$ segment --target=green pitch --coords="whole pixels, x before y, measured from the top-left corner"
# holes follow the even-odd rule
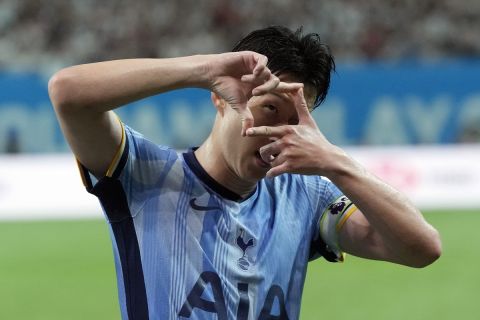
[[[310,264],[304,293],[301,319],[372,320],[393,320],[398,319],[421,320],[480,319],[480,220],[480,212],[429,212],[424,215],[442,234],[444,253],[438,262],[425,269],[414,269],[378,262],[362,260],[349,256],[344,264],[331,264],[321,260]],[[92,221],[0,222],[0,319],[119,319],[112,252],[108,236],[107,226],[102,220]]]

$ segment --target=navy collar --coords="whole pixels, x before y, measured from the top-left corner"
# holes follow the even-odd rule
[[[206,185],[211,189],[222,197],[233,201],[240,202],[249,198],[256,191],[254,191],[249,195],[245,198],[243,198],[238,194],[227,188],[222,185],[210,176],[201,165],[198,160],[194,152],[199,147],[193,147],[195,148],[190,148],[187,152],[183,153],[183,156],[187,165],[198,178]]]

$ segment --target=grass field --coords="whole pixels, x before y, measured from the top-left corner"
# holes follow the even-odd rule
[[[362,260],[349,256],[345,264],[331,264],[321,260],[310,264],[303,300],[301,320],[318,319],[357,319],[420,320],[480,319],[480,212],[429,212],[424,215],[442,234],[444,253],[440,260],[427,269],[414,269],[378,262]],[[0,222],[0,319],[119,319],[112,252],[105,221]]]

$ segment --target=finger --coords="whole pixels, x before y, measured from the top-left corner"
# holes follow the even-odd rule
[[[299,124],[309,124],[314,120],[311,116],[310,112],[303,93],[303,88],[299,88],[293,95],[294,101],[294,103],[298,116],[299,120]]]
[[[269,178],[273,178],[284,173],[290,172],[288,166],[286,162],[283,162],[283,163],[277,166],[272,167],[266,174],[267,177]]]
[[[283,93],[292,92],[304,87],[303,83],[291,82],[293,83],[285,82],[280,82],[276,88],[275,87],[275,92]]]
[[[253,127],[254,125],[254,119],[252,114],[249,108],[247,107],[248,108],[238,109],[237,110],[240,114],[242,125],[241,134],[242,136],[246,136],[247,130]]]
[[[258,76],[265,72],[266,68],[267,69],[266,65],[260,64],[257,63],[257,64],[253,70],[253,75]]]
[[[242,76],[241,79],[242,82],[250,83],[256,85],[261,85],[269,81],[276,81],[280,82],[276,76],[272,74],[270,70],[266,67],[261,73],[257,74],[247,74]]]
[[[267,81],[261,85],[257,87],[252,90],[252,94],[255,96],[259,96],[267,93],[273,90],[279,85],[280,81],[278,78],[278,77],[272,75],[272,77]]]
[[[277,154],[271,162],[270,160],[270,164],[272,167],[276,167],[284,163],[287,159],[287,158],[283,152],[281,152]]]
[[[273,75],[268,67],[264,67],[262,71],[255,74],[257,76],[259,83],[263,83],[269,80]]]
[[[274,161],[276,158],[281,152],[281,145],[280,140],[276,140],[278,141],[273,142],[262,147],[259,150],[260,155],[263,160],[268,163]]]
[[[244,75],[241,77],[241,81],[244,82],[248,83],[252,83],[256,81],[256,76],[253,74],[246,74],[248,75]]]
[[[303,88],[303,84],[301,83],[292,83],[282,82],[280,81],[274,85],[270,86],[266,83],[256,88],[252,91],[252,94],[258,96],[265,94],[269,92],[284,93],[290,93],[295,91],[301,88]]]
[[[262,55],[257,55],[256,60],[256,65],[253,70],[253,74],[256,75],[260,74],[266,67],[268,62],[268,58],[266,56]]]
[[[257,127],[252,127],[246,131],[247,136],[252,137],[276,137],[280,138],[284,136],[293,132],[293,129],[289,126],[278,126],[274,127],[270,126],[261,126]]]

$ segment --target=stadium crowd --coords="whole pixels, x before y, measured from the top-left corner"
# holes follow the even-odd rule
[[[87,61],[143,56],[164,57],[196,53],[225,51],[232,47],[234,39],[238,39],[253,28],[275,24],[282,24],[293,27],[304,24],[305,31],[318,31],[325,42],[329,43],[338,60],[364,60],[377,58],[398,60],[413,57],[423,59],[480,55],[480,2],[475,0],[332,0],[328,1],[306,0],[268,0],[264,1],[244,0],[183,0],[169,1],[147,0],[138,1],[120,0],[105,0],[100,3],[93,0],[51,0],[47,1],[29,0],[2,0],[0,4],[0,68],[15,67],[30,69],[44,69],[47,73],[61,66]]]

